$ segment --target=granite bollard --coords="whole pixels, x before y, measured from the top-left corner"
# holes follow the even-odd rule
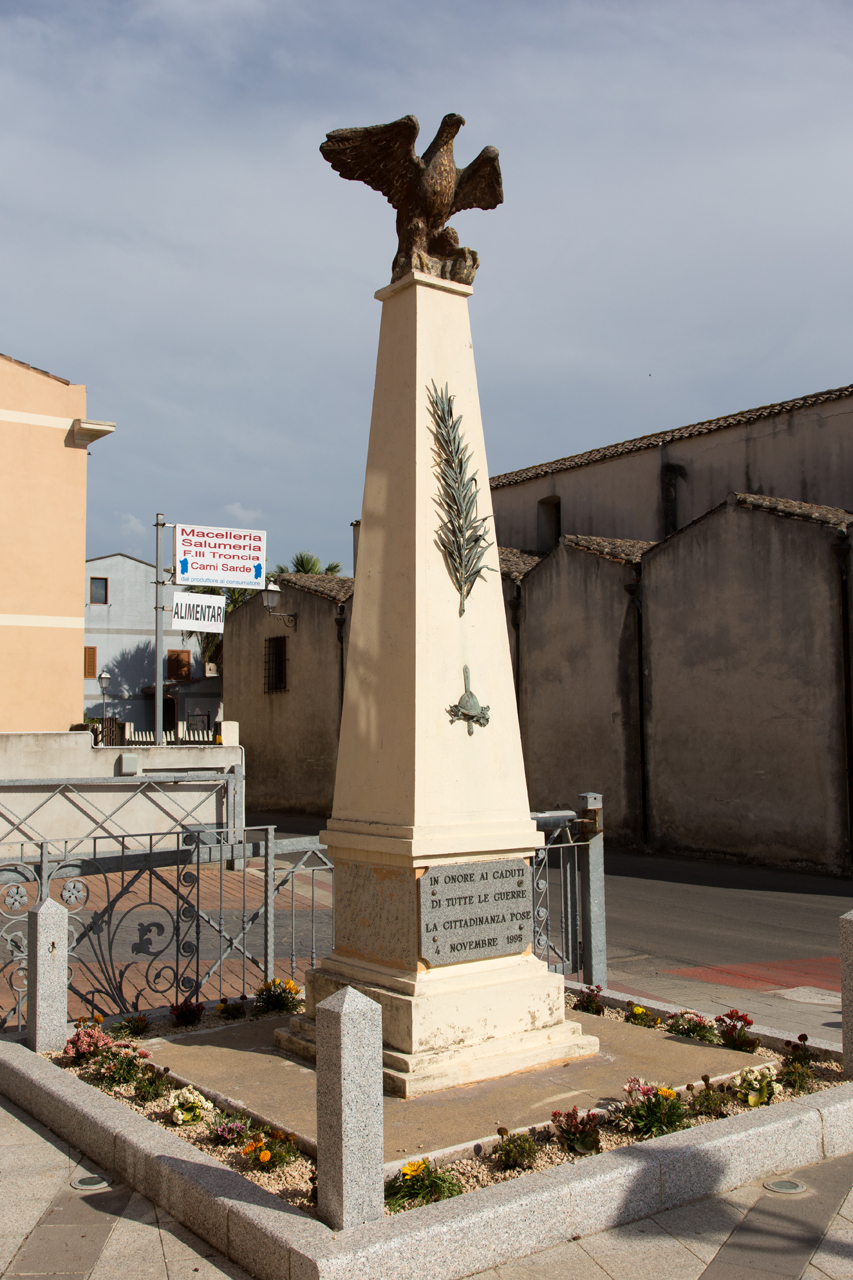
[[[842,986],[842,1038],[844,1075],[848,1077],[853,1076],[853,912],[848,912],[839,918],[840,933],[841,982]]]
[[[67,1039],[68,913],[64,907],[52,900],[48,899],[28,912],[27,997],[26,1020],[26,1041],[28,1048],[37,1053],[63,1049]]]
[[[384,1217],[382,1015],[381,1006],[350,987],[343,988],[316,1006],[317,1065],[316,1070],[318,1215],[331,1228],[337,1230],[356,1226]]]

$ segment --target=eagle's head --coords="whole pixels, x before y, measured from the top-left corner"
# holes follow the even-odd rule
[[[449,113],[443,117],[440,129],[440,133],[444,136],[455,138],[459,131],[466,123],[464,117],[457,113]]]

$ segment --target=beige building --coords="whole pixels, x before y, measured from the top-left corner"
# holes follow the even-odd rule
[[[240,723],[240,736],[246,759],[246,806],[249,811],[273,810],[326,816],[330,812],[334,786],[354,579],[321,575],[285,574],[276,579],[282,594],[270,615],[258,593],[226,617],[223,641],[223,716]]]
[[[547,553],[557,545],[561,532],[609,538],[658,541],[690,523],[724,500],[730,491],[763,494],[853,510],[853,385],[645,436],[494,477],[490,481],[499,544]]]
[[[87,446],[114,430],[114,424],[86,421],[86,388],[5,356],[0,356],[0,473],[3,479],[3,520],[0,529],[0,553],[7,585],[0,621],[0,670],[3,674],[0,698],[0,731],[62,731],[83,718],[84,609]]]

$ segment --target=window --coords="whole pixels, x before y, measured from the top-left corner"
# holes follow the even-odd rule
[[[264,664],[264,693],[275,693],[287,691],[286,672],[286,650],[287,638],[283,636],[276,636],[265,639]]]
[[[107,605],[108,601],[108,578],[92,577],[90,580],[90,603]]]
[[[167,654],[167,680],[185,681],[191,679],[191,656],[190,651],[180,650],[169,650]]]
[[[84,679],[97,679],[97,648],[86,646],[84,649]]]

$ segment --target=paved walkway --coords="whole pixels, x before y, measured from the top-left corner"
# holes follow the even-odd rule
[[[74,1190],[70,1184],[76,1179],[104,1172],[4,1098],[0,1097],[0,1172],[3,1194],[0,1198],[0,1266],[3,1276],[39,1278],[61,1276],[66,1280],[218,1280],[249,1280],[249,1275],[131,1188],[115,1182],[102,1190]]]
[[[853,1273],[853,1157],[846,1157],[794,1172],[808,1189],[798,1196],[775,1195],[755,1184],[632,1224],[562,1245],[480,1274],[478,1280],[700,1280],[851,1280]],[[0,1201],[0,1266],[3,1276],[42,1280],[59,1275],[71,1280],[249,1280],[246,1273],[146,1199],[118,1182],[100,1190],[74,1190],[72,1180],[104,1172],[8,1101],[0,1097],[0,1173],[4,1195]]]

